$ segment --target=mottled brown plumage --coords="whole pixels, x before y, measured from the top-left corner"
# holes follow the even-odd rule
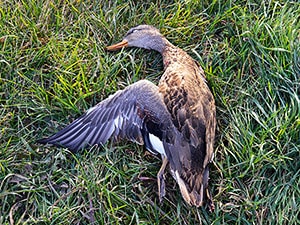
[[[183,197],[189,205],[202,206],[204,201],[208,201],[209,208],[213,209],[211,197],[208,191],[208,179],[209,175],[208,164],[212,160],[216,121],[214,98],[209,89],[205,80],[204,71],[187,53],[171,44],[156,28],[146,25],[141,25],[129,30],[121,43],[107,47],[108,50],[114,50],[124,47],[137,47],[156,50],[162,54],[165,71],[160,80],[158,87],[145,79],[135,83],[107,98],[91,109],[64,129],[49,138],[40,140],[41,143],[49,143],[64,146],[75,152],[88,145],[103,144],[110,138],[116,139],[125,138],[145,145],[147,149],[153,153],[160,153],[163,160],[162,166],[157,176],[160,201],[165,196],[164,169],[169,162],[171,173],[178,184]]]
[[[178,130],[182,135],[182,142],[188,145],[181,149],[178,155],[179,159],[175,164],[174,168],[170,167],[172,171],[178,171],[179,176],[177,180],[184,198],[189,203],[197,206],[202,205],[204,192],[207,188],[208,176],[208,163],[212,160],[213,154],[213,146],[215,135],[215,128],[216,124],[215,117],[215,106],[214,99],[206,83],[203,69],[185,52],[169,43],[168,42],[162,53],[165,71],[159,83],[159,91],[162,95],[167,108],[171,115],[173,123]],[[184,182],[178,182],[180,178]],[[211,196],[207,196],[209,200]],[[171,154],[176,151],[175,149]]]

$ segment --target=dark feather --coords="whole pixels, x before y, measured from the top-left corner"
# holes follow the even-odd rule
[[[116,93],[108,98],[104,100],[77,119],[72,123],[57,133],[50,137],[39,140],[39,143],[47,144],[52,144],[69,148],[71,151],[76,152],[88,145],[93,145],[98,144],[102,145],[106,143],[108,139],[112,138],[114,139],[125,138],[143,145],[146,139],[146,147],[155,152],[149,141],[149,132],[162,139],[162,132],[165,132],[172,127],[170,116],[160,96],[158,94],[158,87],[146,80],[142,80],[129,86],[125,89]],[[165,130],[161,129],[166,126]]]

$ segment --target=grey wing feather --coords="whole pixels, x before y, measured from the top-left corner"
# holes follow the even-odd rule
[[[51,137],[39,140],[38,143],[48,143],[69,148],[71,151],[76,152],[88,145],[103,144],[110,138],[116,139],[123,138],[142,144],[144,143],[144,138],[145,132],[142,133],[142,129],[146,129],[144,122],[146,114],[154,118],[159,118],[166,123],[170,123],[170,117],[165,106],[164,105],[158,92],[158,87],[146,80],[142,80],[129,86],[125,89],[117,92],[89,110],[75,121]]]

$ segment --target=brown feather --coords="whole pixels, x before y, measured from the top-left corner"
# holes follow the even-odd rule
[[[169,154],[173,154],[173,159],[176,152],[178,155],[178,159],[173,166],[171,163],[171,170],[178,173],[178,179],[183,179],[179,183],[181,191],[187,202],[194,205],[201,205],[204,197],[207,186],[207,180],[203,181],[203,174],[208,164],[212,160],[213,152],[213,148],[215,133],[215,106],[214,99],[206,83],[204,73],[201,67],[184,51],[170,44],[168,44],[162,53],[164,62],[165,72],[162,77],[159,84],[159,91],[162,95],[167,108],[171,115],[173,123],[178,130],[182,135],[183,141],[187,142],[186,148],[175,149]],[[185,184],[185,188],[181,187]]]

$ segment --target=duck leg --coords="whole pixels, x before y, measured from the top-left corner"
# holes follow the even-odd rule
[[[167,157],[162,155],[162,165],[157,175],[158,189],[159,197],[159,201],[162,202],[163,198],[165,195],[165,187],[164,172],[166,167],[168,163],[168,161]]]

